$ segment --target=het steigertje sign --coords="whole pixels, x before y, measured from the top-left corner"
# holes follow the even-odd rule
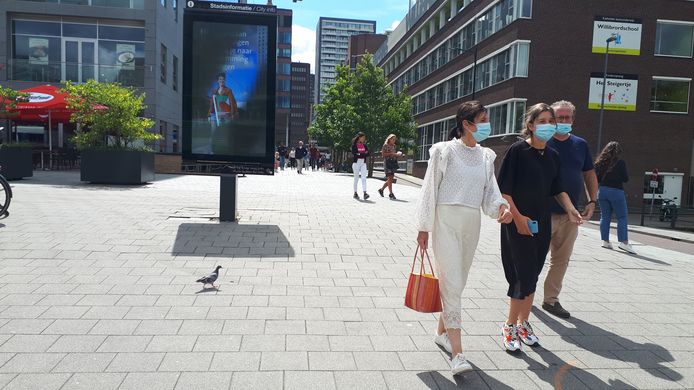
[[[627,74],[608,74],[606,80],[604,106],[604,110],[629,111],[636,111],[636,103],[638,83],[638,76]],[[599,110],[601,105],[602,90],[603,84],[603,73],[599,72],[595,72],[590,74],[589,105],[588,109],[594,109]]]
[[[623,18],[617,17],[596,16],[594,20],[592,47],[592,53],[605,53],[606,45],[606,40],[614,36],[618,39],[610,44],[609,54],[628,55],[640,55],[640,50],[642,27],[642,21],[638,19]]]

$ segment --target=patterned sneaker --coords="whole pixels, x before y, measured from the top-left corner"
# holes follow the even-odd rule
[[[511,352],[515,352],[521,350],[522,348],[521,344],[518,338],[518,331],[516,325],[512,325],[504,324],[502,327],[503,344],[506,351]]]
[[[537,344],[539,341],[538,337],[534,333],[533,329],[527,320],[521,324],[517,326],[518,331],[518,335],[521,341],[526,345],[531,346]]]
[[[447,352],[452,355],[452,346],[449,338],[447,332],[443,332],[445,333],[438,335],[438,333],[435,337],[434,342],[441,347]]]
[[[452,375],[456,375],[461,374],[472,371],[473,367],[468,363],[463,353],[458,353],[450,362]]]

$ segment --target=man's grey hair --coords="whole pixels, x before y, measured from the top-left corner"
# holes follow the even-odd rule
[[[551,104],[552,109],[555,109],[561,107],[565,107],[571,109],[573,115],[575,115],[576,108],[574,104],[569,101],[565,100],[561,100],[555,102]]]

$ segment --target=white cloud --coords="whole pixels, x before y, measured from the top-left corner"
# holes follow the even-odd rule
[[[393,31],[397,28],[401,21],[400,20],[396,20],[394,21],[393,21],[389,29],[386,30],[389,30]]]
[[[315,54],[316,50],[315,46],[316,42],[316,34],[315,30],[295,24],[292,25],[292,62],[300,62],[309,63],[311,67],[311,73],[315,73]]]

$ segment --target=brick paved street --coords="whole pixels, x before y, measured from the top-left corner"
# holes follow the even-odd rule
[[[608,388],[671,389],[694,388],[694,248],[688,254],[636,244],[639,256],[601,249],[597,230],[582,228],[561,299],[574,316],[567,322],[535,310],[534,325],[543,345],[515,356],[502,351],[498,329],[507,312],[506,285],[500,263],[498,225],[485,217],[481,241],[463,301],[463,346],[476,371],[456,379],[450,375],[446,355],[432,342],[436,316],[416,313],[402,306],[416,236],[411,219],[418,187],[395,185],[399,202],[378,197],[379,180],[369,180],[371,199],[367,202],[352,200],[352,177],[336,174],[286,171],[274,177],[239,178],[240,223],[218,223],[218,177],[160,175],[155,183],[141,187],[114,187],[80,184],[78,172],[37,172],[33,179],[15,182],[10,218],[0,221],[0,384],[8,389],[432,389],[591,389]],[[219,291],[203,289],[195,280],[218,265],[222,265]]]

